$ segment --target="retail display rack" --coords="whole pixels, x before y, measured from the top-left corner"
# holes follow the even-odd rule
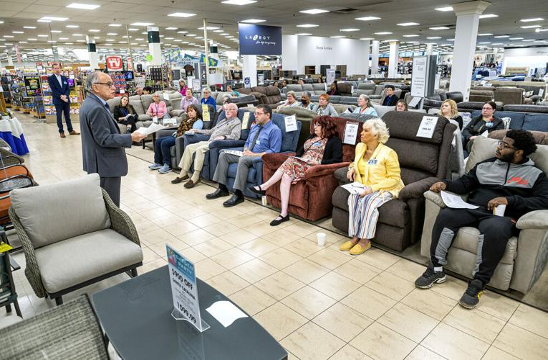
[[[146,85],[152,88],[153,92],[157,91],[161,91],[166,89],[170,87],[171,82],[172,78],[172,73],[170,67],[166,64],[159,66],[148,66],[146,74]]]
[[[83,100],[83,90],[82,86],[78,84],[78,69],[73,67],[64,67],[61,74],[68,78],[70,89],[69,100],[70,98],[70,114],[79,114],[81,104]],[[56,114],[56,112],[50,87],[47,78],[52,74],[51,70],[48,70],[46,75],[41,75],[41,83],[43,95],[43,99],[45,114],[51,116]]]

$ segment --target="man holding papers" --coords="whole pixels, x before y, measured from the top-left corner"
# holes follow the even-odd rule
[[[270,153],[275,153],[280,151],[282,142],[282,134],[280,129],[271,121],[272,111],[268,105],[260,105],[256,107],[255,114],[256,124],[251,128],[241,156],[236,154],[221,151],[213,179],[219,184],[218,189],[212,193],[206,195],[206,199],[215,199],[224,196],[228,196],[227,179],[228,169],[231,163],[238,163],[238,168],[234,185],[234,195],[222,204],[226,207],[232,207],[244,201],[244,196],[242,191],[245,187],[249,170],[255,161],[260,161],[263,154]]]
[[[446,280],[443,267],[447,262],[447,253],[459,229],[468,226],[477,227],[481,235],[476,273],[459,302],[461,306],[471,309],[477,305],[485,285],[488,284],[497,266],[504,254],[509,238],[517,234],[516,221],[524,214],[534,210],[548,209],[548,179],[543,171],[536,167],[533,161],[527,157],[537,149],[531,133],[524,130],[510,130],[498,145],[494,157],[478,164],[469,173],[454,181],[445,180],[434,184],[430,190],[436,192],[445,190],[462,195],[469,193],[468,202],[479,207],[476,209],[447,207],[441,210],[432,229],[432,241],[430,250],[431,262],[424,274],[415,281],[416,287],[425,289]],[[498,211],[502,205],[506,207],[505,215]]]

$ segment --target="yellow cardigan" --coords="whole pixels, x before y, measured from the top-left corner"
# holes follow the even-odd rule
[[[365,143],[359,143],[355,149],[355,160],[348,166],[355,170],[354,177],[355,181],[371,187],[373,191],[387,191],[391,193],[394,198],[397,198],[400,190],[405,186],[401,179],[400,166],[396,152],[387,146],[381,143],[378,145],[368,162],[364,161],[363,157],[366,153],[367,147]],[[359,171],[360,167],[365,167],[365,173],[363,179]]]

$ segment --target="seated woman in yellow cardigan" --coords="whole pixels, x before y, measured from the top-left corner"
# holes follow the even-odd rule
[[[376,118],[365,121],[361,135],[361,142],[356,146],[354,162],[350,164],[347,176],[349,180],[363,184],[366,188],[359,194],[351,194],[348,199],[349,213],[349,235],[353,238],[340,246],[341,252],[350,250],[350,254],[355,255],[361,254],[371,247],[371,239],[375,237],[376,226],[379,214],[378,207],[398,196],[399,192],[404,186],[400,174],[400,166],[396,152],[384,144],[389,139],[389,133],[385,123],[380,119]]]

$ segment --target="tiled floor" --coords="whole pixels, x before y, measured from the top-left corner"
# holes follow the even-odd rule
[[[228,296],[264,326],[290,353],[290,359],[523,359],[545,359],[548,352],[548,314],[491,292],[486,292],[476,310],[464,310],[456,303],[467,285],[454,277],[430,290],[414,289],[413,280],[425,270],[422,266],[377,249],[356,257],[338,251],[338,245],[344,240],[341,235],[329,232],[326,247],[317,247],[314,234],[321,228],[294,219],[277,227],[269,227],[268,222],[276,216],[276,212],[250,202],[228,209],[223,208],[221,200],[207,201],[204,196],[213,189],[204,183],[191,190],[169,183],[175,174],[162,175],[148,170],[146,159],[152,159],[152,151],[135,148],[129,151],[130,174],[123,179],[122,207],[131,217],[138,228],[145,258],[141,273],[166,265],[164,243],[169,243],[196,263],[198,276]],[[59,138],[54,125],[34,124],[28,117],[21,116],[31,153],[26,162],[40,185],[82,176],[80,137]],[[22,271],[16,271],[15,276],[24,316],[29,317],[54,306],[51,302],[35,297]],[[91,293],[125,280],[124,274],[83,290]],[[14,257],[24,265],[23,254]],[[81,292],[65,297],[69,300]]]

